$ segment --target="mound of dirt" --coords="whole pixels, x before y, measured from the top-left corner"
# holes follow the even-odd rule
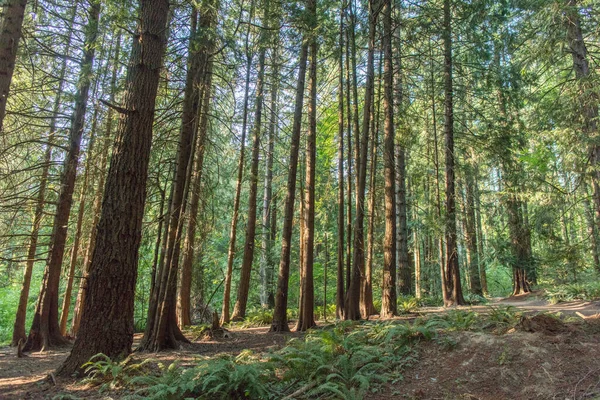
[[[530,317],[522,316],[517,328],[520,330],[527,332],[539,332],[548,335],[554,335],[567,332],[569,331],[568,327],[559,319],[545,314],[541,314]]]

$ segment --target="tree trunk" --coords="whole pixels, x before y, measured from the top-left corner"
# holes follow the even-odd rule
[[[344,38],[344,21],[346,10],[346,0],[342,0],[342,6],[340,18],[339,53],[338,63],[339,69],[338,98],[338,207],[337,226],[338,230],[337,235],[337,258],[336,281],[336,319],[342,319],[344,314],[344,294],[345,290],[344,279],[344,275],[345,229],[345,215],[344,192],[345,188],[344,179],[344,81],[344,64],[343,60]]]
[[[90,133],[89,145],[87,151],[86,160],[82,185],[80,194],[75,233],[70,258],[67,280],[67,286],[64,293],[61,315],[59,324],[61,335],[65,337],[71,300],[72,290],[75,271],[78,258],[80,244],[81,240],[83,220],[85,209],[86,196],[89,183],[89,175],[91,167],[91,161],[94,155],[95,135],[97,125],[98,111],[98,105],[96,104],[94,111]],[[96,93],[94,93],[94,98]]]
[[[596,224],[600,224],[600,171],[598,167],[600,163],[600,143],[597,138],[598,130],[598,94],[597,87],[593,86],[592,80],[589,79],[590,71],[587,48],[584,40],[578,8],[579,0],[566,0],[566,4],[567,8],[564,19],[567,31],[567,39],[569,50],[572,56],[573,68],[579,87],[578,91],[579,95],[578,101],[582,119],[583,137],[590,140],[586,144],[589,149],[591,171],[590,173],[592,182],[594,205],[596,217]]]
[[[80,366],[95,354],[102,353],[112,358],[122,357],[130,353],[133,340],[133,320],[135,287],[137,275],[138,253],[141,235],[156,96],[165,46],[165,35],[169,4],[167,0],[140,0],[139,40],[133,41],[126,83],[127,91],[124,96],[123,109],[119,123],[105,190],[102,212],[97,229],[97,237],[89,273],[87,294],[79,332],[70,355],[57,373],[67,377],[75,372],[82,373]]]
[[[396,217],[395,190],[394,129],[393,75],[392,54],[392,45],[391,0],[384,0],[383,7],[383,30],[384,76],[384,112],[385,116],[384,135],[384,149],[383,154],[385,186],[385,220],[384,253],[382,303],[381,318],[389,318],[396,314],[397,310],[396,275]]]
[[[254,248],[256,232],[257,206],[258,184],[258,173],[260,157],[260,149],[262,121],[262,111],[264,99],[264,78],[266,47],[266,28],[268,25],[268,18],[265,16],[262,24],[266,27],[261,32],[259,40],[261,47],[259,51],[258,70],[256,92],[256,105],[254,120],[254,127],[250,181],[250,186],[248,200],[248,216],[246,230],[245,242],[239,283],[237,297],[232,316],[232,320],[237,321],[243,320],[245,316],[250,285],[251,270],[254,257]],[[269,2],[265,1],[265,13],[269,8]]]
[[[69,139],[69,148],[65,158],[61,180],[60,192],[55,215],[48,259],[32,325],[24,350],[29,351],[44,350],[50,347],[67,343],[60,331],[58,316],[58,301],[60,276],[67,234],[68,222],[72,203],[79,156],[80,146],[83,133],[87,103],[91,80],[98,30],[98,22],[100,10],[100,1],[92,1],[88,13],[88,20],[86,28],[84,51],[77,90],[74,113],[72,117]]]
[[[476,164],[474,174],[474,200],[475,204],[474,207],[476,219],[477,243],[477,247],[479,266],[479,272],[483,296],[487,296],[489,294],[488,290],[487,281],[486,267],[484,259],[484,239],[481,214],[481,204],[479,187],[478,182],[478,169]]]
[[[164,266],[158,274],[157,284],[152,292],[148,312],[147,325],[139,349],[154,352],[170,348],[177,348],[179,341],[187,342],[177,323],[177,278],[179,271],[179,260],[182,238],[187,195],[193,163],[195,136],[199,122],[198,113],[200,101],[200,90],[203,74],[202,67],[206,67],[206,63],[202,59],[199,50],[199,44],[197,24],[197,13],[194,8],[191,17],[191,30],[189,42],[189,57],[183,103],[182,120],[179,139],[178,152],[168,233],[166,258]]]
[[[56,125],[62,98],[67,65],[67,58],[70,53],[72,37],[72,27],[76,13],[77,7],[73,6],[69,21],[69,34],[64,51],[65,56],[62,61],[58,79],[58,89],[54,100],[52,114],[49,126],[48,143],[45,150],[42,169],[40,177],[40,182],[34,215],[31,234],[27,252],[27,258],[21,291],[13,329],[12,345],[17,346],[20,341],[26,342],[27,337],[25,326],[26,315],[33,268],[37,252],[38,239],[45,208],[46,191],[51,163],[52,157],[53,147],[56,131]]]
[[[0,25],[0,132],[2,131],[4,118],[6,113],[6,108],[8,95],[15,66],[17,54],[22,33],[22,28],[27,0],[7,0]]]
[[[254,1],[251,0],[250,19],[245,39],[246,59],[246,69],[244,99],[242,131],[241,136],[240,156],[238,164],[236,189],[234,201],[233,215],[231,221],[229,246],[228,247],[227,266],[224,289],[221,320],[221,324],[230,322],[230,308],[231,286],[237,234],[237,223],[239,212],[239,208],[245,156],[245,147],[247,124],[249,94],[250,78],[250,71],[252,63],[253,53],[251,53],[249,48],[250,30],[254,14]]]
[[[282,232],[282,246],[278,280],[273,319],[270,332],[288,332],[289,328],[287,322],[287,305],[290,267],[291,245],[294,211],[296,184],[302,117],[308,48],[308,43],[303,43],[301,48],[299,61],[298,78],[296,93],[294,114],[290,147],[289,167],[287,185],[287,190],[284,208],[284,222]]]
[[[446,230],[445,234],[446,240],[446,267],[445,271],[447,291],[444,300],[445,306],[460,305],[464,304],[460,276],[458,257],[456,215],[455,163],[454,136],[453,80],[452,73],[452,40],[450,0],[444,0],[444,29],[443,33],[444,49],[445,113],[444,127],[445,141],[445,166],[446,184],[445,188],[446,200]]]
[[[316,162],[316,132],[317,94],[317,78],[318,46],[315,38],[313,36],[310,46],[309,91],[308,120],[309,124],[306,142],[306,165],[304,213],[305,228],[303,238],[303,254],[300,272],[300,288],[301,298],[296,329],[298,331],[305,331],[315,326],[314,315],[314,279],[313,275],[314,265],[315,208]],[[308,0],[307,9],[316,22],[316,0]]]
[[[365,257],[364,250],[364,208],[366,177],[366,165],[368,149],[369,127],[371,106],[373,90],[374,68],[374,55],[375,37],[376,15],[375,4],[369,1],[369,35],[366,78],[362,130],[360,144],[356,143],[361,151],[358,152],[360,155],[357,165],[358,182],[356,194],[356,213],[354,229],[354,245],[352,273],[348,290],[346,297],[345,308],[346,312],[345,319],[350,320],[357,320],[361,318],[359,305],[360,297],[360,288],[361,276],[364,272]]]
[[[97,236],[97,226],[99,221],[106,177],[106,166],[108,159],[108,153],[111,148],[110,139],[112,135],[112,131],[114,115],[114,110],[109,107],[106,118],[106,128],[105,128],[99,164],[99,180],[95,194],[93,205],[91,231],[82,265],[81,278],[72,320],[71,335],[76,336],[80,327],[81,316],[87,293],[88,275]],[[121,34],[118,33],[112,65],[112,73],[110,85],[110,103],[114,105],[115,93],[117,89],[117,75],[119,68],[119,63],[121,47]]]
[[[208,124],[211,99],[213,58],[211,54],[214,50],[214,43],[212,37],[207,37],[203,33],[214,26],[216,22],[216,11],[213,0],[205,0],[200,13],[198,37],[195,42],[201,44],[201,40],[205,41],[196,57],[199,57],[197,74],[198,96],[198,109],[193,111],[197,114],[198,123],[195,127],[197,134],[194,159],[190,184],[191,196],[187,219],[187,227],[183,247],[183,256],[179,282],[179,292],[177,306],[177,319],[180,327],[191,325],[191,288],[197,220],[199,206],[205,146],[208,133]]]
[[[474,196],[475,188],[475,181],[473,177],[473,167],[467,164],[465,174],[465,185],[466,198],[465,209],[466,216],[465,231],[465,238],[467,250],[467,260],[470,279],[470,292],[483,297],[483,292],[481,282],[479,268],[480,270],[477,243],[476,225],[475,208],[475,200]]]

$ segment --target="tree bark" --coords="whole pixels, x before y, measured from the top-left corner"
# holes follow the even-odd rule
[[[309,125],[307,133],[306,144],[305,196],[303,217],[305,225],[303,239],[303,254],[300,272],[300,288],[301,298],[296,329],[298,331],[305,331],[315,326],[314,315],[314,247],[315,225],[315,196],[316,174],[316,132],[317,94],[317,78],[318,46],[316,38],[312,35],[310,46],[309,91],[308,118]],[[310,18],[316,20],[316,0],[307,0],[307,9],[310,14]]]
[[[102,149],[99,164],[99,179],[93,203],[91,231],[82,265],[81,278],[73,315],[71,329],[71,335],[76,336],[79,329],[83,307],[87,293],[88,275],[97,236],[97,226],[99,221],[106,178],[106,166],[108,159],[108,153],[111,148],[110,143],[110,139],[112,135],[112,131],[114,115],[114,110],[109,106],[106,117],[106,125],[103,138]],[[117,89],[117,75],[119,68],[119,63],[121,48],[121,33],[117,35],[115,50],[112,63],[112,73],[110,85],[110,93],[109,100],[111,104],[115,104],[115,93]]]
[[[284,221],[282,231],[282,246],[277,288],[273,318],[270,332],[288,332],[289,328],[287,322],[287,307],[290,267],[291,245],[294,211],[296,184],[302,117],[307,62],[308,44],[305,40],[301,47],[299,60],[298,79],[296,90],[295,106],[290,147],[289,167],[287,185],[287,190],[284,208]]]
[[[391,0],[383,0],[383,22],[384,84],[384,112],[385,116],[384,133],[384,148],[383,153],[385,188],[385,222],[383,280],[381,318],[390,318],[397,313],[396,272],[396,230],[395,175],[394,142],[395,137],[394,128],[393,74],[392,51]]]
[[[340,19],[339,50],[338,64],[339,68],[338,99],[338,192],[337,241],[336,295],[336,319],[342,319],[344,312],[344,294],[345,290],[344,277],[345,227],[345,213],[344,192],[345,188],[344,173],[344,73],[343,51],[344,47],[344,21],[346,10],[346,0],[342,0]]]
[[[15,66],[17,54],[22,33],[22,28],[27,0],[8,0],[4,7],[3,17],[0,26],[0,132],[2,131],[4,118],[6,113],[7,100]]]
[[[467,250],[467,261],[470,279],[470,292],[483,297],[483,292],[481,282],[479,268],[480,270],[477,243],[476,225],[475,208],[475,200],[474,196],[475,188],[475,181],[473,177],[473,169],[471,165],[467,165],[465,172],[465,188],[466,196],[465,211],[466,215],[465,232],[465,238]]]
[[[364,208],[366,177],[366,166],[368,147],[370,113],[373,90],[374,68],[374,58],[376,11],[374,8],[375,4],[371,0],[369,3],[369,35],[364,105],[362,131],[360,137],[360,145],[355,143],[359,148],[359,160],[356,171],[358,175],[358,181],[356,197],[356,214],[354,226],[354,244],[352,273],[348,290],[345,301],[345,314],[344,318],[347,320],[356,320],[360,319],[360,287],[361,277],[364,272],[365,257],[364,250]]]
[[[446,266],[445,271],[447,288],[444,300],[445,306],[460,305],[464,304],[460,276],[457,242],[455,173],[454,128],[453,85],[451,10],[450,0],[444,0],[444,29],[443,33],[444,49],[445,113],[444,127],[445,141],[445,166],[446,184],[445,188],[446,200],[446,219],[445,224],[446,230],[445,234],[446,240]]]
[[[102,353],[112,358],[122,357],[130,353],[133,340],[133,326],[134,294],[137,275],[138,253],[141,235],[156,97],[165,46],[165,34],[169,5],[167,0],[140,0],[140,17],[136,38],[133,42],[125,86],[127,90],[124,97],[123,109],[117,130],[115,145],[107,179],[101,216],[97,229],[97,237],[89,272],[87,296],[84,306],[79,333],[70,355],[57,373],[67,377],[75,372],[81,373],[81,365],[95,354]]]
[[[65,344],[67,340],[61,335],[58,318],[58,301],[60,276],[67,234],[68,222],[71,208],[79,158],[80,146],[83,133],[88,97],[91,81],[98,29],[98,24],[100,9],[100,1],[92,1],[88,12],[83,59],[82,59],[74,112],[72,116],[69,138],[69,148],[65,158],[61,180],[60,190],[54,222],[48,261],[46,267],[33,321],[24,350],[28,351],[45,350],[50,347]]]

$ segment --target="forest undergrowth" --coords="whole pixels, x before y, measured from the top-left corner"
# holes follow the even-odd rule
[[[493,341],[506,341],[506,345],[494,345],[504,352],[494,359],[495,364],[508,370],[510,362],[507,347],[516,339],[525,343],[531,337],[554,343],[544,335],[592,335],[597,346],[597,335],[600,331],[600,321],[594,318],[584,319],[578,316],[547,313],[526,314],[516,306],[492,305],[473,310],[465,309],[452,309],[442,313],[422,314],[417,308],[400,319],[386,321],[340,322],[322,326],[301,336],[290,339],[285,346],[274,350],[257,351],[243,350],[237,354],[223,353],[205,357],[197,355],[193,362],[161,361],[135,353],[122,362],[115,362],[101,354],[95,356],[85,365],[88,376],[76,385],[85,388],[86,393],[97,391],[98,395],[126,399],[351,399],[378,398],[435,398],[418,390],[403,390],[405,377],[413,377],[411,370],[423,364],[421,357],[434,349],[441,352],[440,364],[449,365],[455,351],[461,348],[477,349],[476,345],[464,345],[465,337],[481,342],[483,336]],[[241,324],[243,329],[268,324],[258,315]],[[59,391],[52,398],[57,400],[87,398]],[[198,326],[189,331],[203,331]],[[233,327],[234,338],[239,327]]]

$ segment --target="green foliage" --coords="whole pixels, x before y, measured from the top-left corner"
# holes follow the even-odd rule
[[[138,363],[133,363],[131,357],[120,362],[114,361],[104,354],[100,353],[91,357],[89,361],[82,366],[87,377],[81,383],[89,384],[96,386],[100,385],[100,391],[118,388],[126,386],[130,381],[133,376],[142,375],[148,372],[152,362],[151,358]]]
[[[545,297],[550,303],[554,304],[567,301],[581,300],[590,301],[600,299],[600,282],[596,281],[595,282],[577,283],[564,285],[550,289],[546,289],[545,293]]]
[[[479,317],[476,312],[458,309],[452,309],[443,314],[432,316],[428,322],[437,324],[441,328],[451,331],[458,331],[469,330],[475,327]]]
[[[419,304],[419,300],[414,297],[399,297],[397,304],[397,309],[400,314],[409,314],[417,311]]]

